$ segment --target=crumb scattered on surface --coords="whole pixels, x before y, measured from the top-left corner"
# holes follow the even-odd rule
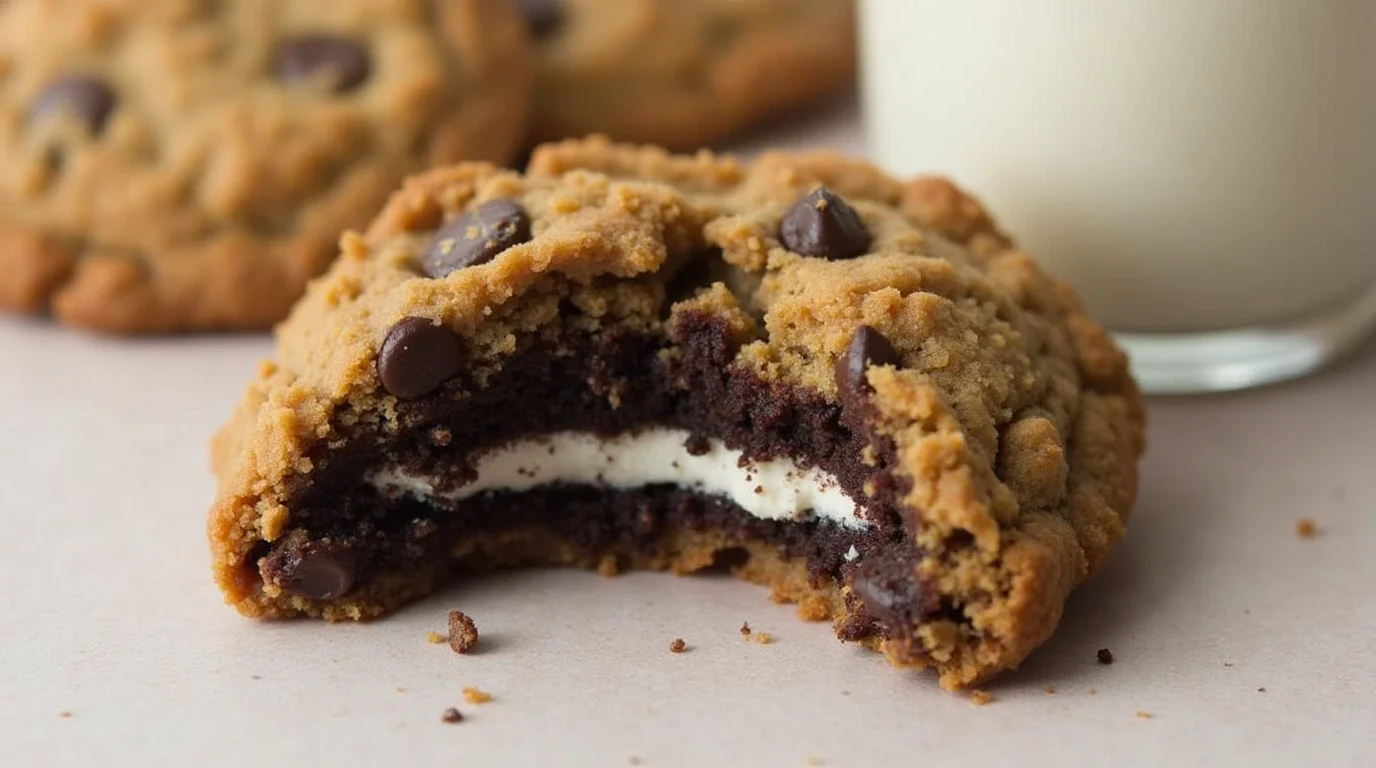
[[[262,679],[261,675],[253,674],[255,675],[251,675],[251,679],[256,680],[260,680]]]
[[[469,703],[476,704],[483,704],[492,701],[492,695],[476,687],[469,686],[462,689],[463,696]]]
[[[65,719],[71,718],[73,714],[70,710],[62,710],[58,712],[58,716]]]
[[[752,631],[747,621],[743,623],[739,631],[742,636],[748,639],[751,635]]]
[[[441,719],[445,723],[459,723],[464,719],[462,714],[456,708],[450,707],[443,711]]]
[[[1142,719],[1151,719],[1155,716],[1152,713],[1144,710],[1137,710],[1134,714],[1137,718]]]
[[[1226,661],[1222,663],[1224,667],[1233,667],[1235,663]]]
[[[1099,663],[1107,665],[1114,663],[1114,657],[1111,651],[1106,648],[1101,648],[1096,653],[1096,657]]]
[[[427,633],[427,642],[433,644],[440,644],[446,642],[447,637],[436,631],[432,630]]]
[[[770,644],[773,640],[772,633],[768,632],[755,632],[753,639],[760,644]]]
[[[1047,694],[1053,694],[1057,693],[1056,687],[1051,685],[1047,685],[1044,689]]]
[[[819,595],[809,595],[801,600],[798,605],[797,614],[801,620],[812,622],[824,621],[831,618],[830,607],[826,599]]]
[[[1315,523],[1312,519],[1306,517],[1304,518],[1299,518],[1296,523],[1296,533],[1300,538],[1309,539],[1314,537],[1317,533],[1317,527]]]
[[[823,762],[820,758],[813,756],[808,756],[805,760],[805,765],[810,766],[822,766]]]
[[[479,633],[475,624],[469,616],[457,610],[450,610],[448,614],[448,626],[449,632],[448,641],[451,649],[456,653],[462,654],[466,653],[476,646],[479,641]]]
[[[1261,693],[1265,693],[1267,689],[1264,687],[1260,687],[1256,690]]]
[[[629,759],[629,764],[634,766],[641,765],[641,761],[639,757],[635,756],[631,756]]]
[[[850,691],[846,690],[842,690],[841,693],[843,695],[848,696],[850,695]]]
[[[674,654],[682,653],[686,650],[687,646],[683,638],[676,638],[669,644],[669,650]]]
[[[1088,689],[1087,694],[1093,696],[1098,694],[1097,689],[1091,688],[1092,689]]]
[[[406,692],[406,688],[402,686],[396,686],[396,689],[395,689],[397,693],[402,693]]]
[[[983,706],[992,701],[992,696],[983,690],[976,690],[971,692],[969,699],[972,705],[977,706]]]
[[[614,555],[608,554],[601,559],[597,568],[597,573],[602,576],[607,577],[617,576],[620,572],[620,568]]]

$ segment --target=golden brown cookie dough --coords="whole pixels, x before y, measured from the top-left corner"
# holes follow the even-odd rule
[[[828,154],[769,153],[750,164],[705,153],[690,157],[592,139],[542,147],[525,175],[477,163],[439,169],[411,179],[365,232],[344,237],[343,255],[279,329],[277,351],[213,446],[220,491],[209,521],[216,576],[230,603],[249,616],[360,619],[381,615],[434,588],[458,560],[470,570],[531,563],[697,570],[719,563],[834,622],[839,637],[879,649],[896,665],[936,668],[945,686],[969,686],[1016,665],[1053,632],[1070,591],[1101,565],[1121,536],[1135,498],[1145,414],[1125,360],[1064,285],[1046,275],[962,192],[941,193],[956,203],[912,207],[913,189],[861,162]],[[504,445],[557,432],[634,435],[649,425],[683,429],[687,452],[734,448],[748,470],[782,458],[821,472],[854,503],[856,519],[759,517],[732,500],[683,485],[547,485],[463,495],[483,458]]]
[[[538,74],[533,131],[537,140],[552,140],[601,132],[621,140],[654,143],[682,151],[716,144],[770,118],[843,91],[852,83],[855,67],[855,35],[852,0],[521,0],[536,40]]]
[[[113,333],[264,328],[281,319],[309,281],[334,259],[341,230],[364,225],[404,176],[429,165],[467,159],[508,161],[523,140],[532,71],[525,18],[506,0],[375,0],[368,2],[249,0],[204,3],[197,0],[16,0],[0,9],[0,309],[25,313],[51,312],[63,323]]]

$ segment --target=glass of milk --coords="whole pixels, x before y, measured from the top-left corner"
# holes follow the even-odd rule
[[[1231,390],[1294,377],[1313,370],[1358,343],[1376,323],[1376,0],[862,0],[864,102],[871,147],[878,161],[897,173],[935,172],[949,175],[981,197],[1008,230],[1050,270],[1075,284],[1093,315],[1110,327],[1132,354],[1134,369],[1148,392]]]

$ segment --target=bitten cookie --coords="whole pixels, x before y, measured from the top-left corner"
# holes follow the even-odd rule
[[[621,140],[656,143],[673,149],[690,150],[718,143],[766,119],[844,90],[852,81],[856,61],[852,0],[521,0],[536,39],[538,70],[533,131],[537,140],[554,140],[600,132]]]
[[[50,312],[64,323],[115,333],[264,328],[281,319],[306,285],[334,258],[342,229],[363,226],[405,176],[431,164],[471,159],[507,162],[522,142],[532,70],[525,19],[508,0],[373,0],[347,3],[336,0],[109,0],[15,0],[0,7],[0,308],[23,313]]]
[[[750,165],[704,153],[690,157],[593,140],[543,146],[524,175],[477,163],[436,170],[410,180],[364,234],[345,237],[343,256],[280,327],[277,351],[213,446],[220,491],[208,522],[216,577],[230,604],[251,617],[375,618],[435,588],[450,572],[530,563],[657,568],[689,572],[720,562],[834,624],[838,637],[880,649],[895,665],[936,667],[945,686],[967,686],[1016,665],[1054,631],[1069,591],[1102,564],[1122,534],[1135,497],[1145,414],[1124,358],[1064,287],[1008,242],[971,198],[936,178],[905,186],[866,164],[826,154],[766,154]]]

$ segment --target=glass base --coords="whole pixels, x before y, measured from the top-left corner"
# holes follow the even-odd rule
[[[1254,387],[1303,376],[1327,364],[1356,346],[1376,325],[1376,282],[1357,298],[1321,316],[1286,325],[1260,326],[1222,332],[1166,334],[1117,333],[1114,338],[1129,352],[1133,371],[1146,394],[1180,394],[1229,391]]]

